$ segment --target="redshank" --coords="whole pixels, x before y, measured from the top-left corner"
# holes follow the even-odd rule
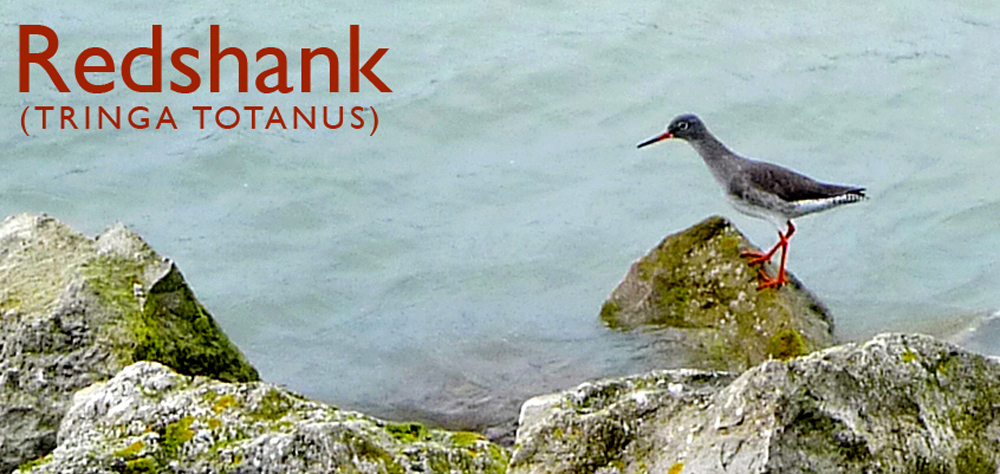
[[[797,217],[865,199],[865,188],[852,186],[822,183],[802,174],[774,164],[745,158],[733,152],[711,134],[700,118],[693,114],[684,114],[673,119],[663,133],[638,144],[639,148],[664,140],[674,138],[685,140],[700,154],[730,203],[739,212],[772,222],[778,230],[779,241],[766,253],[750,251],[742,252],[742,256],[750,258],[749,265],[765,264],[769,262],[778,249],[782,250],[778,274],[772,278],[763,268],[759,269],[760,284],[758,289],[778,287],[786,283],[785,268],[789,240],[795,231],[792,219]],[[787,225],[787,230],[783,234],[782,225]]]

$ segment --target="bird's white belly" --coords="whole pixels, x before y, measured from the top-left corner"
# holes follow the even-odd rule
[[[779,230],[784,228],[785,224],[791,217],[771,209],[755,205],[743,200],[737,198],[725,192],[725,197],[731,206],[741,213],[753,217],[769,221]]]

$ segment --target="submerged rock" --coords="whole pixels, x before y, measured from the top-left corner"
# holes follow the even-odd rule
[[[306,399],[273,385],[259,382],[232,384],[201,377],[188,378],[154,362],[142,362],[129,366],[107,382],[98,383],[77,393],[59,431],[60,445],[49,455],[21,468],[21,473],[108,473],[112,472],[243,473],[318,473],[341,472],[368,473],[503,473],[509,460],[507,452],[476,433],[429,430],[418,424],[394,424]]]
[[[24,214],[7,218],[0,226],[0,415],[0,473],[9,472],[21,463],[40,457],[55,448],[57,431],[74,391],[113,376],[123,368],[139,360],[158,360],[185,374],[207,376],[228,381],[257,381],[258,373],[219,328],[197,300],[172,262],[156,254],[141,238],[118,223],[93,240],[48,216]]]
[[[584,384],[574,390],[529,400],[524,406],[510,472],[515,474],[596,472],[611,473],[860,473],[865,472],[996,473],[1000,462],[1000,362],[925,336],[886,334],[863,343],[848,344],[787,361],[772,360],[752,368],[734,380],[735,375],[684,370],[657,372],[649,375]]]
[[[624,278],[607,299],[600,312],[601,319],[611,328],[630,329],[639,327],[658,328],[655,335],[672,345],[671,354],[676,353],[677,366],[718,370],[741,371],[771,358],[786,358],[801,355],[833,344],[833,322],[824,306],[809,293],[793,275],[788,274],[789,283],[778,289],[757,290],[757,272],[739,255],[742,251],[756,248],[727,220],[716,215],[682,232],[668,236],[656,247],[633,264]]]

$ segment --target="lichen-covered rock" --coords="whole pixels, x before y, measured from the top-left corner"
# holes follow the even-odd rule
[[[511,467],[517,472],[544,473],[567,473],[596,472],[600,469],[623,469],[629,459],[646,460],[656,443],[651,426],[658,420],[690,410],[703,410],[709,405],[711,397],[734,380],[738,374],[684,369],[677,369],[584,384],[571,391],[532,398],[523,404]]]
[[[6,219],[0,226],[0,426],[0,473],[9,472],[20,464],[46,454],[56,446],[56,432],[74,391],[109,377],[138,360],[158,360],[186,374],[203,375],[231,381],[256,381],[259,375],[221,331],[197,300],[172,262],[156,254],[141,238],[118,223],[93,240],[48,216],[23,214]]]
[[[418,424],[394,424],[305,399],[276,386],[260,382],[228,384],[207,378],[182,376],[155,362],[140,362],[126,368],[109,381],[99,383],[78,392],[59,430],[59,445],[50,455],[22,467],[20,473],[118,473],[165,472],[210,474],[227,472],[250,473],[503,473],[510,458],[506,451],[475,433],[429,430]]]
[[[963,351],[956,346],[926,336],[886,334],[863,343],[848,344],[787,361],[769,361],[747,371],[727,385],[725,375],[679,371],[662,372],[642,377],[585,384],[574,390],[526,403],[509,472],[514,473],[721,473],[956,473],[995,474],[1000,464],[1000,361]]]
[[[716,215],[682,232],[668,236],[659,245],[633,264],[621,283],[616,287],[602,307],[599,317],[612,328],[627,329],[645,326],[660,328],[655,335],[670,343],[679,366],[703,369],[741,371],[771,358],[786,358],[801,355],[833,344],[833,322],[826,309],[801,284],[793,275],[787,274],[790,282],[779,289],[757,290],[757,271],[739,256],[742,251],[756,248],[727,220]]]

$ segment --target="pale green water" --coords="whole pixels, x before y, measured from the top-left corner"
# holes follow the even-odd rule
[[[842,336],[859,337],[883,330],[944,327],[961,315],[992,311],[1000,305],[1000,140],[998,136],[1000,5],[984,2],[807,3],[721,2],[570,3],[426,2],[401,7],[389,2],[274,2],[250,7],[235,1],[217,7],[189,1],[148,8],[134,2],[3,4],[0,98],[4,157],[0,214],[45,211],[91,234],[120,219],[177,262],[199,296],[267,379],[330,402],[400,417],[427,411],[438,417],[491,418],[490,412],[512,410],[521,398],[601,376],[632,372],[671,362],[654,356],[642,336],[614,334],[598,325],[597,308],[634,260],[668,234],[718,212],[732,219],[761,246],[774,242],[773,229],[728,208],[700,159],[682,142],[634,150],[678,112],[697,112],[732,149],[828,180],[868,186],[871,201],[799,220],[789,268],[832,309]],[[286,50],[327,45],[346,56],[348,24],[360,24],[362,54],[390,48],[375,70],[394,92],[381,95],[366,83],[361,94],[237,95],[230,69],[219,95],[203,91],[192,95],[132,93],[120,84],[110,95],[56,94],[49,86],[17,93],[17,25],[43,23],[59,32],[66,65],[85,47],[105,46],[118,61],[131,48],[150,45],[150,24],[163,24],[165,51],[187,45],[208,51],[208,24],[221,24],[223,42],[251,53],[266,45]],[[25,139],[16,122],[25,105],[189,106],[194,105],[373,105],[381,115],[377,135],[353,131],[196,130],[191,113],[176,114],[181,130],[47,132]],[[976,349],[1000,354],[996,331],[982,331]]]

